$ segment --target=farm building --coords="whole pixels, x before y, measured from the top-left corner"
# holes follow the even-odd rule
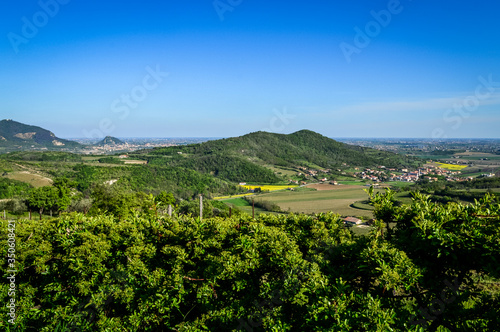
[[[359,225],[364,223],[361,219],[353,217],[346,217],[348,218],[344,218],[344,223],[347,224],[355,225]]]

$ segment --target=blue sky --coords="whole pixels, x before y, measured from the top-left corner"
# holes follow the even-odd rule
[[[365,1],[263,1],[259,0],[135,1],[20,0],[0,4],[0,75],[1,117],[48,128],[61,137],[77,137],[110,135],[121,137],[230,137],[260,130],[287,133],[308,128],[330,137],[475,137],[500,138],[500,37],[498,23],[500,4],[496,1],[478,1],[474,2],[417,0]]]

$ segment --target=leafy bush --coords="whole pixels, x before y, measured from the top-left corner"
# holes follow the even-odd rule
[[[396,206],[389,191],[384,195],[371,193],[377,219],[369,236],[356,237],[344,226],[339,216],[331,213],[313,215],[260,215],[255,220],[245,215],[229,218],[195,218],[187,216],[161,217],[131,214],[119,221],[112,216],[86,216],[76,213],[39,221],[24,220],[15,224],[16,244],[16,331],[157,331],[166,330],[189,331],[449,331],[497,331],[500,325],[500,311],[498,279],[500,275],[500,208],[490,196],[470,205],[432,203],[428,196],[416,194],[412,205]],[[5,258],[8,253],[7,231],[0,234],[0,250]],[[9,302],[9,283],[0,284],[0,302]],[[0,323],[3,330],[13,330],[13,326],[4,319]],[[6,318],[8,308],[1,305],[0,314]],[[7,273],[7,260],[2,260],[2,272]],[[7,221],[1,221],[2,229],[7,230]]]

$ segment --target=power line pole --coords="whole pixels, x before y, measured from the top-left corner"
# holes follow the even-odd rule
[[[200,209],[199,207],[200,215],[200,221],[202,221],[203,211],[203,197],[200,193],[199,198]]]
[[[252,199],[252,218],[255,219],[255,212],[254,207],[255,209],[254,201],[253,197]]]

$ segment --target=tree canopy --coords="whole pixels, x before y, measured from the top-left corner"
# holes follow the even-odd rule
[[[395,205],[389,192],[371,196],[377,218],[370,235],[357,237],[345,226],[339,216],[331,213],[313,215],[260,215],[255,219],[245,215],[201,219],[190,216],[157,217],[153,214],[129,214],[119,220],[111,215],[87,216],[77,213],[40,221],[24,221],[16,225],[17,297],[17,331],[58,331],[64,330],[101,331],[109,330],[152,331],[164,330],[195,331],[496,331],[500,330],[499,278],[500,274],[500,209],[489,194],[471,205],[434,203],[428,197],[417,193],[410,205]],[[7,254],[7,232],[1,232],[0,247]],[[7,301],[8,284],[1,284],[0,299]],[[9,326],[4,320],[0,322],[5,330]],[[0,313],[5,316],[7,308],[2,306]]]

